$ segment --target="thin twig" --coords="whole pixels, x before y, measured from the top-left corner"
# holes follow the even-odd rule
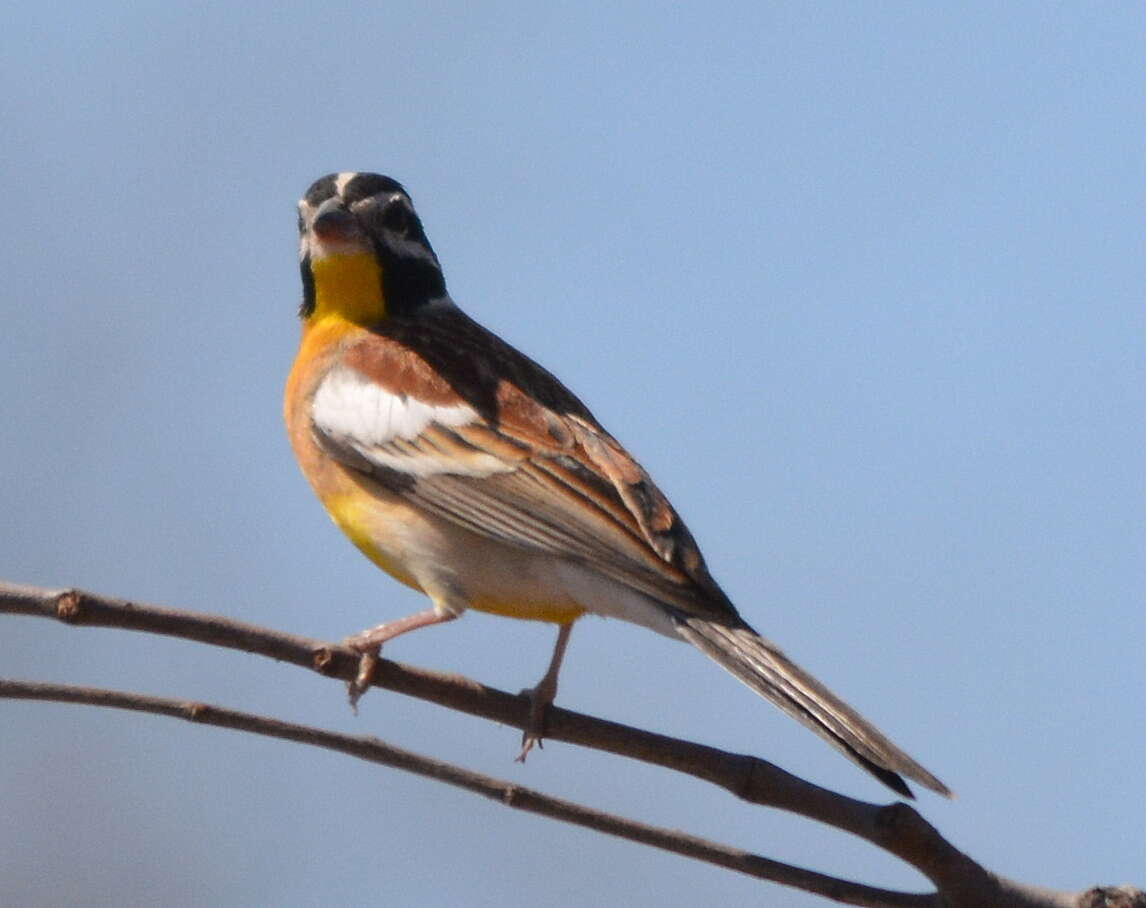
[[[1137,888],[1094,889],[1078,894],[1050,891],[1013,882],[987,871],[948,842],[910,806],[901,803],[882,806],[851,799],[798,778],[767,761],[661,735],[554,707],[547,715],[547,737],[620,755],[686,773],[724,788],[747,802],[783,809],[851,833],[895,855],[922,872],[936,885],[938,895],[889,894],[898,899],[941,899],[937,902],[888,901],[881,890],[860,888],[881,901],[851,901],[862,905],[941,904],[948,908],[1075,908],[1096,904],[1145,908],[1146,896]],[[260,654],[350,681],[357,674],[359,655],[341,646],[273,631],[218,616],[175,610],[72,590],[52,590],[0,583],[0,612],[55,618],[71,624],[114,627],[162,634]],[[460,676],[442,674],[381,660],[373,680],[373,685],[524,729],[529,723],[529,699],[490,688]],[[534,795],[512,785],[516,797],[530,803]],[[841,901],[837,890],[811,890]],[[739,862],[745,853],[728,850]],[[833,880],[813,874],[806,879]]]
[[[838,879],[676,831],[649,825],[543,794],[538,791],[399,748],[370,736],[349,735],[206,704],[103,689],[0,679],[0,698],[26,699],[85,704],[163,715],[212,726],[234,729],[328,749],[445,783],[484,796],[512,808],[538,814],[726,868],[850,904],[872,908],[937,908],[935,896],[898,893]]]

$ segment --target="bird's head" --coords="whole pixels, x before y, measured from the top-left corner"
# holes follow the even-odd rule
[[[388,317],[410,314],[447,294],[442,271],[407,192],[395,179],[372,173],[344,172],[323,177],[312,184],[299,202],[300,263],[304,292],[300,313],[304,319],[338,316],[360,324],[374,324]]]

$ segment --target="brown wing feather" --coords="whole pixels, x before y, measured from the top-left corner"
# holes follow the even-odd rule
[[[492,454],[507,465],[507,472],[477,477],[445,473],[412,477],[390,468],[370,471],[369,453],[333,437],[320,439],[326,449],[350,467],[376,473],[376,478],[416,503],[474,531],[516,545],[593,563],[605,574],[690,614],[716,618],[735,618],[736,612],[710,575],[689,531],[642,467],[599,424],[588,409],[549,372],[452,307],[410,319],[391,318],[346,347],[341,363],[391,391],[435,405],[469,404],[482,421],[459,427],[429,426],[417,439],[387,443],[387,455],[471,457]]]
[[[710,575],[689,531],[642,467],[598,424],[586,407],[549,373],[456,310],[421,313],[416,321],[390,320],[346,347],[342,362],[389,390],[437,406],[470,405],[480,420],[455,427],[431,423],[414,439],[394,439],[376,448],[315,432],[321,446],[346,466],[363,472],[415,504],[472,531],[515,546],[591,563],[596,570],[674,609],[679,634],[728,669],[750,687],[811,728],[896,791],[911,796],[899,772],[940,793],[950,794],[943,784],[743,621]],[[458,464],[458,472],[416,471],[417,464]],[[411,471],[394,468],[406,458]]]

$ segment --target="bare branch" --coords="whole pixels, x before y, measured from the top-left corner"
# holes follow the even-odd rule
[[[686,773],[719,786],[750,803],[779,808],[849,832],[904,860],[927,876],[939,890],[934,896],[887,893],[769,861],[726,848],[723,866],[751,873],[737,862],[762,868],[765,864],[808,875],[801,884],[793,878],[783,881],[846,903],[861,905],[941,905],[951,908],[994,906],[1001,908],[1079,908],[1106,897],[1111,905],[1146,906],[1146,899],[1138,889],[1095,889],[1081,895],[1055,892],[1015,883],[989,872],[950,844],[910,806],[900,803],[883,806],[855,800],[807,782],[763,760],[657,734],[554,707],[548,713],[547,737],[616,754]],[[264,655],[349,681],[358,673],[358,654],[338,645],[269,630],[218,616],[169,609],[72,590],[51,590],[0,583],[0,612],[56,618],[70,624],[113,627],[163,634]],[[441,674],[381,659],[372,684],[524,730],[529,722],[529,699],[496,690],[460,676]],[[515,800],[531,804],[543,796],[512,786]],[[690,851],[648,840],[652,844],[695,857]],[[281,738],[333,745],[282,733]],[[425,774],[468,787],[437,772]],[[110,705],[134,709],[124,700]],[[467,774],[465,770],[449,767],[451,773]],[[331,735],[311,729],[306,734]]]
[[[897,893],[842,880],[772,860],[674,830],[652,826],[553,797],[514,783],[471,771],[385,743],[375,737],[349,735],[206,704],[89,687],[0,680],[0,698],[26,699],[85,704],[157,714],[212,726],[234,729],[320,747],[429,778],[484,796],[510,807],[574,824],[827,897],[843,903],[874,908],[937,908],[934,896]]]

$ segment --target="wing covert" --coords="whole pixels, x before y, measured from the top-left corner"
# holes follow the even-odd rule
[[[311,413],[317,443],[345,466],[369,476],[387,490],[440,517],[508,545],[586,563],[615,580],[693,615],[726,616],[732,607],[712,579],[689,532],[647,474],[556,379],[492,335],[501,358],[486,359],[486,373],[453,376],[406,337],[389,338],[380,330],[352,348],[316,386]],[[432,349],[474,340],[468,335],[437,339]],[[472,330],[478,327],[467,319],[459,328]],[[424,319],[418,337],[426,341]]]

